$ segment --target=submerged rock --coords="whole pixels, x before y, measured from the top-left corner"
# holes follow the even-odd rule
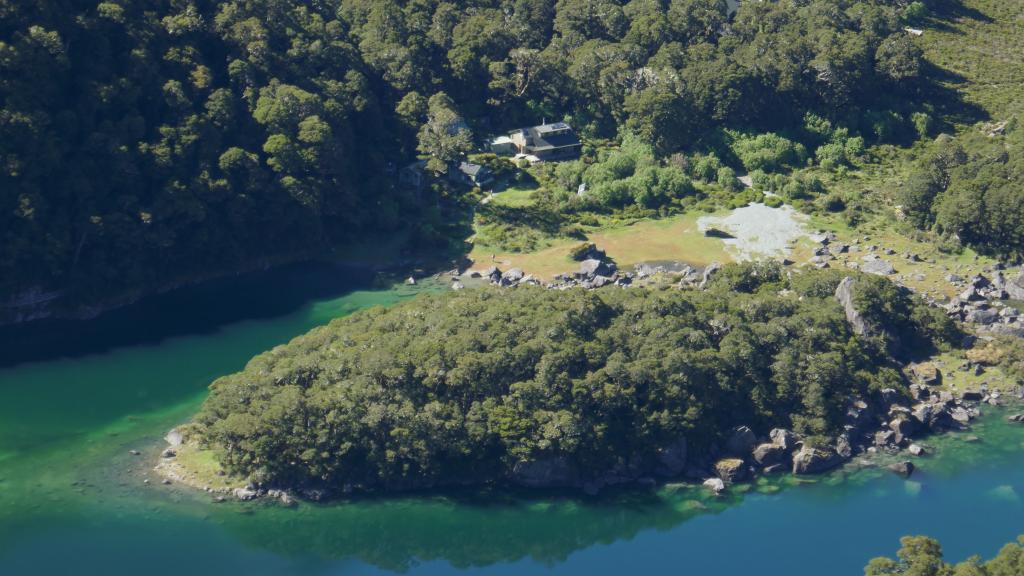
[[[911,461],[904,461],[892,464],[887,467],[889,470],[905,478],[909,478],[913,474],[915,467]]]

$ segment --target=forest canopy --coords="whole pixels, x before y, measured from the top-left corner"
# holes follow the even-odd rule
[[[394,169],[423,153],[437,170],[486,135],[543,119],[565,118],[587,137],[617,137],[621,127],[636,134],[660,155],[693,145],[722,125],[773,131],[800,125],[807,110],[888,139],[912,131],[909,107],[925,79],[921,52],[901,29],[909,11],[904,0],[793,0],[742,3],[733,15],[724,0],[357,0],[312,2],[174,0],[36,0],[0,3],[0,302],[31,290],[66,290],[72,298],[88,300],[135,287],[160,286],[183,277],[344,245],[362,237],[411,229],[417,247],[444,244],[445,206],[434,190],[415,195],[395,185]],[[803,153],[775,136],[738,146],[743,163],[763,167],[799,162]],[[665,194],[685,194],[686,184],[678,174],[664,174],[654,192],[641,194],[612,183],[604,191],[614,204],[629,195],[644,205],[657,204]]]
[[[841,433],[849,401],[886,388],[906,390],[898,363],[888,356],[884,340],[855,336],[833,294],[843,274],[832,271],[804,272],[788,280],[777,263],[726,266],[706,291],[646,290],[557,291],[534,288],[466,290],[421,298],[389,308],[369,309],[338,320],[254,358],[243,371],[217,380],[193,425],[195,435],[216,452],[227,470],[263,485],[391,490],[473,483],[501,483],[511,480],[524,463],[560,461],[586,478],[624,464],[649,469],[659,449],[685,437],[694,453],[705,453],[731,427],[745,424],[764,434],[772,427],[790,428],[812,440]],[[857,304],[874,323],[921,352],[952,338],[949,320],[881,277],[858,276],[856,292]]]

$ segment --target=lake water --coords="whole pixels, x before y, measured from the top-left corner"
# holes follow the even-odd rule
[[[807,481],[780,478],[748,486],[719,500],[686,486],[668,486],[651,493],[626,492],[589,500],[566,494],[467,493],[369,500],[289,508],[257,503],[213,503],[207,495],[160,483],[151,472],[165,431],[188,418],[202,402],[207,384],[217,376],[237,370],[253,355],[337,317],[368,306],[389,304],[441,287],[432,284],[367,289],[371,279],[350,270],[321,266],[300,267],[209,284],[153,299],[88,322],[49,322],[0,331],[0,575],[130,574],[504,574],[785,574],[792,576],[859,573],[870,556],[894,553],[900,535],[922,533],[941,538],[950,560],[976,553],[989,555],[1024,531],[1024,426],[1009,425],[995,412],[974,427],[981,443],[967,443],[963,434],[929,439],[937,454],[918,461],[919,472],[909,481],[875,469],[850,470]]]

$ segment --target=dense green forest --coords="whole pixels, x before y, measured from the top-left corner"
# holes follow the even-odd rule
[[[744,3],[731,15],[724,0],[356,0],[297,3],[268,0],[110,0],[7,0],[0,9],[0,302],[31,289],[66,289],[70,300],[95,300],[128,288],[161,286],[187,276],[344,245],[368,234],[412,233],[416,247],[444,246],[451,221],[443,189],[412,194],[397,187],[391,169],[423,153],[439,170],[486,135],[545,118],[570,120],[588,138],[618,137],[621,130],[633,132],[662,157],[682,148],[699,148],[726,126],[754,134],[802,125],[808,110],[876,140],[911,140],[930,119],[928,65],[902,27],[956,2],[887,0],[791,0]],[[739,147],[743,163],[766,168],[803,159],[796,148],[778,157],[757,151],[779,143],[770,139]],[[650,206],[664,193],[684,190],[677,174],[669,173],[637,201]],[[843,140],[816,154],[831,162],[843,161]],[[612,203],[625,201],[623,185],[607,184],[604,191]]]
[[[994,558],[984,561],[976,556],[955,565],[944,562],[942,548],[936,540],[922,536],[906,536],[901,539],[901,547],[897,553],[896,559],[882,557],[873,559],[865,568],[865,576],[879,576],[904,574],[910,576],[1019,576],[1024,573],[1024,536],[1019,537],[1017,542],[1006,544]]]
[[[843,275],[835,271],[804,272],[789,278],[776,263],[727,266],[705,291],[655,290],[554,291],[537,288],[467,290],[426,297],[385,309],[370,309],[336,321],[254,358],[243,371],[217,380],[193,425],[192,436],[215,450],[227,470],[266,486],[339,488],[348,485],[368,491],[511,481],[523,463],[560,461],[586,479],[625,466],[650,472],[659,449],[686,437],[692,453],[704,455],[732,426],[747,425],[765,435],[775,425],[793,429],[813,442],[841,433],[850,400],[887,388],[905,390],[905,382],[882,337],[855,337],[833,293]],[[881,277],[861,276],[855,286],[855,299],[866,320],[902,342],[902,353],[923,352],[957,338],[950,320]]]
[[[959,245],[970,245],[990,254],[1017,259],[1024,255],[1024,158],[1024,131],[1017,129],[1018,120],[984,126],[988,133],[967,134],[959,137],[943,136],[931,144],[898,194],[897,198],[907,219],[919,228],[937,230],[954,249]]]

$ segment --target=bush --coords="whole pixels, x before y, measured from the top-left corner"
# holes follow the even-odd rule
[[[802,165],[806,160],[807,152],[803,145],[792,141],[773,133],[767,133],[755,136],[741,135],[735,137],[732,146],[733,151],[748,171],[759,170],[767,172],[773,172]]]

